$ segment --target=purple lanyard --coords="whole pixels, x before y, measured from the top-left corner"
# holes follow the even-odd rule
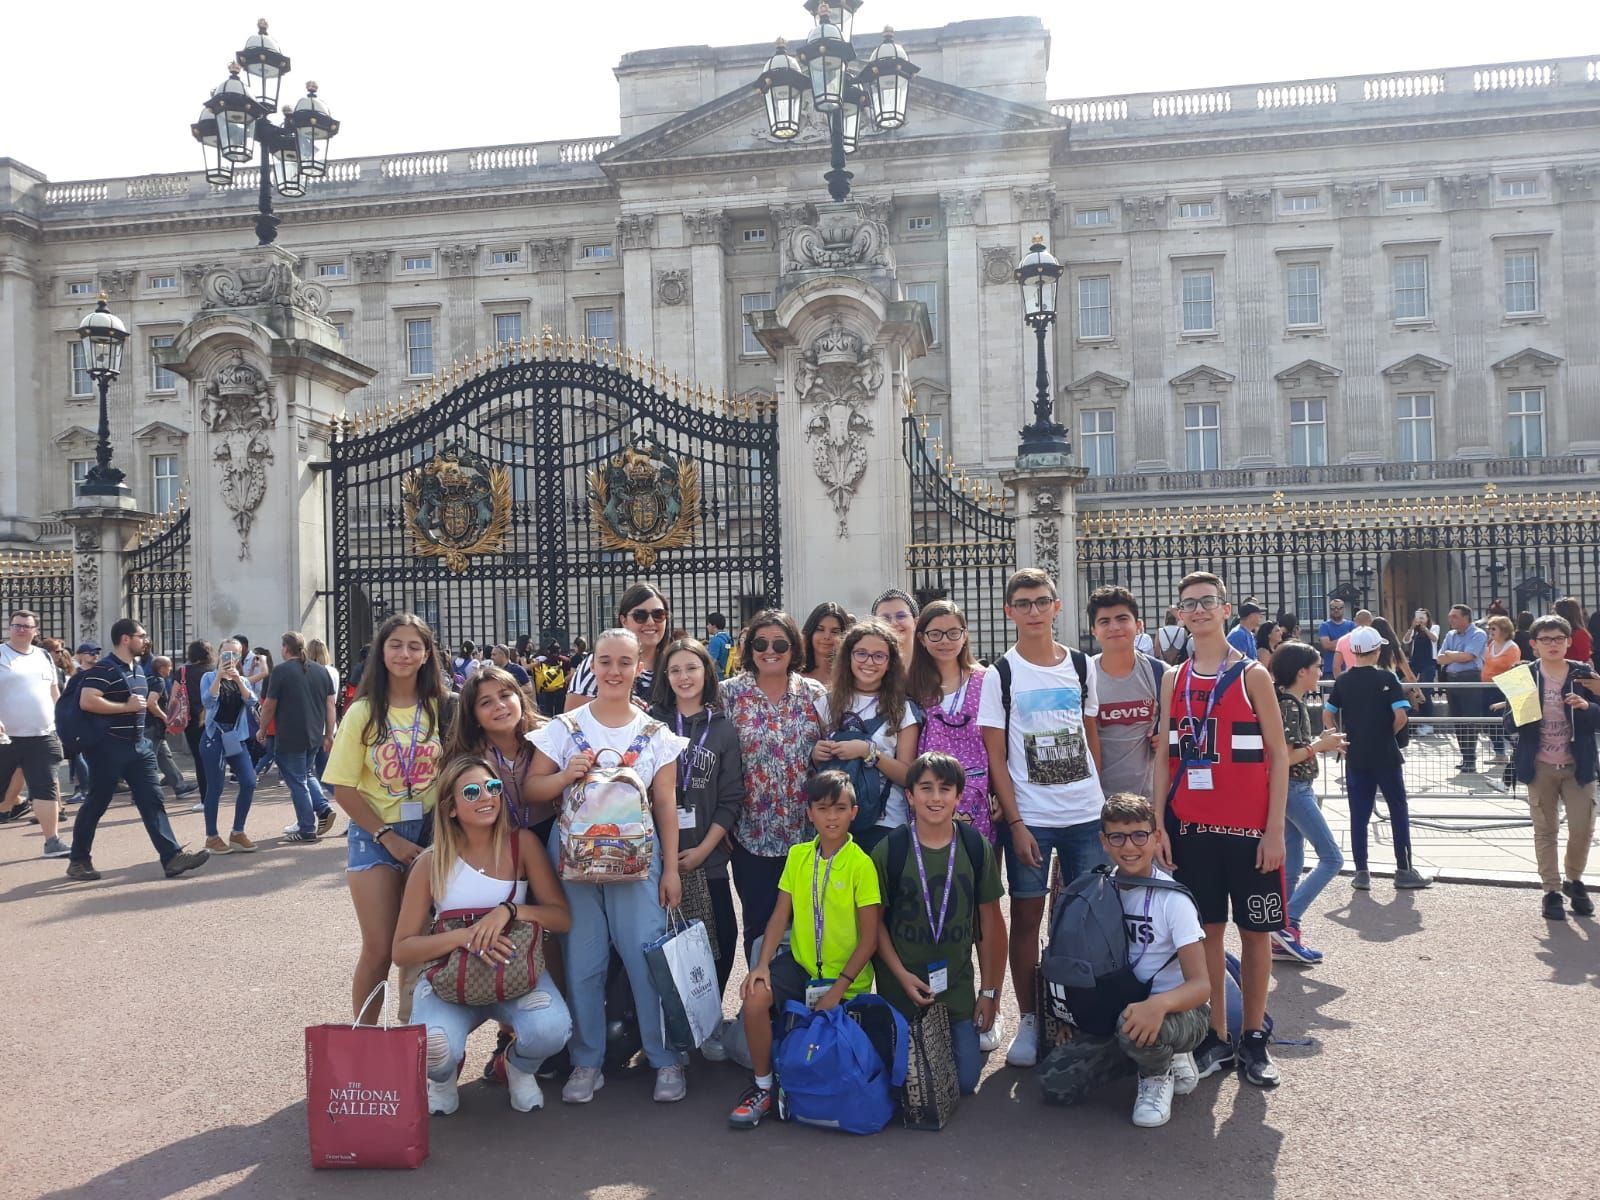
[[[418,755],[423,706],[420,700],[415,709],[409,748],[402,746],[393,726],[388,724],[388,735],[395,746],[402,779],[406,786],[408,802],[412,798],[415,776],[415,768]]]
[[[1193,736],[1196,752],[1200,760],[1205,760],[1209,744],[1210,721],[1220,690],[1221,681],[1229,665],[1231,654],[1225,654],[1213,683],[1199,728]],[[1184,681],[1185,717],[1192,725],[1194,720],[1192,691],[1193,665],[1192,660],[1188,663]]]
[[[821,979],[824,968],[823,941],[825,922],[825,902],[829,883],[838,852],[826,860],[827,864],[826,873],[822,875],[820,898],[818,892],[818,876],[817,863],[822,861],[820,835],[816,840],[811,884],[813,913],[814,947],[817,977]]]
[[[964,673],[960,687],[955,694],[953,702],[941,705],[946,716],[953,716],[963,711],[967,693],[971,680],[971,673]]]
[[[523,807],[520,791],[520,782],[517,777],[518,769],[523,760],[523,754],[520,748],[516,760],[508,763],[497,747],[491,744],[489,748],[499,768],[503,786],[507,791],[513,825],[519,828],[527,828],[526,820],[527,814]]]
[[[937,921],[935,916],[919,837],[914,827],[909,831],[916,860],[924,905],[935,945],[939,944],[948,916],[953,885],[956,842],[960,834],[958,829],[952,828],[952,838],[950,843],[943,897]]]
[[[1128,963],[1130,969],[1137,966],[1142,960],[1149,947],[1149,943],[1140,942],[1138,956],[1130,956]],[[1143,916],[1148,925],[1155,888],[1145,888],[1146,898]]]
[[[698,741],[680,755],[678,761],[678,785],[680,797],[687,788],[692,763],[703,748],[708,736],[712,721],[716,714],[714,709],[708,709],[705,726]],[[681,713],[676,713],[676,729],[679,736],[684,737],[684,721]]]

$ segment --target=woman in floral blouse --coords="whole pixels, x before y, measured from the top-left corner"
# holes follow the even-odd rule
[[[827,689],[799,673],[805,651],[794,618],[775,609],[758,613],[745,630],[739,646],[740,674],[723,684],[721,701],[739,734],[747,797],[734,829],[731,862],[734,884],[740,896],[747,962],[752,962],[751,947],[772,914],[788,850],[810,836],[802,787],[807,776],[813,749],[825,730],[828,717]]]

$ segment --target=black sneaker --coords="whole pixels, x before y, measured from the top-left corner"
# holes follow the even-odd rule
[[[1281,1081],[1279,1073],[1268,1052],[1268,1036],[1263,1030],[1246,1031],[1239,1040],[1238,1059],[1241,1073],[1248,1082],[1259,1087],[1270,1088],[1278,1086]]]
[[[7,824],[30,815],[32,810],[31,801],[23,800],[9,810],[0,811],[0,824]]]
[[[1562,892],[1550,891],[1544,894],[1542,905],[1542,914],[1546,919],[1557,920],[1564,920],[1566,915]]]
[[[316,832],[319,837],[327,836],[333,829],[337,822],[337,815],[334,809],[330,808],[316,815]]]
[[[1230,1041],[1219,1038],[1214,1029],[1208,1029],[1204,1038],[1193,1052],[1197,1071],[1197,1077],[1203,1079],[1232,1064],[1235,1060],[1234,1049]]]
[[[101,879],[101,874],[92,866],[92,860],[70,860],[67,867],[66,876],[70,879],[82,881],[92,881]]]
[[[1568,881],[1563,884],[1563,891],[1570,900],[1572,912],[1575,916],[1590,917],[1595,914],[1595,906],[1584,883],[1580,881]]]
[[[168,878],[175,878],[204,864],[208,861],[210,854],[208,850],[203,849],[196,851],[181,851],[163,864],[165,873]]]
[[[284,834],[282,839],[285,843],[296,844],[315,844],[320,840],[316,832],[304,832],[297,830]]]

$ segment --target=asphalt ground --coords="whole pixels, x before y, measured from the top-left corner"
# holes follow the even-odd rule
[[[467,1081],[458,1114],[432,1121],[432,1159],[417,1172],[311,1171],[304,1112],[303,1027],[344,1018],[358,931],[343,883],[343,836],[302,848],[268,836],[291,816],[281,786],[261,793],[249,824],[262,852],[216,859],[188,878],[164,880],[133,810],[119,798],[95,844],[101,883],[69,883],[61,860],[40,860],[37,825],[0,827],[0,918],[6,935],[0,1006],[7,1015],[6,1132],[0,1143],[0,1198],[74,1200],[216,1197],[579,1197],[595,1200],[695,1197],[1105,1196],[1266,1198],[1517,1197],[1559,1200],[1596,1193],[1595,1081],[1600,1074],[1600,924],[1540,919],[1537,891],[1458,884],[1399,894],[1381,879],[1370,894],[1352,893],[1346,877],[1331,884],[1306,922],[1307,940],[1328,952],[1320,968],[1276,967],[1271,1006],[1280,1036],[1313,1041],[1277,1049],[1285,1083],[1269,1094],[1229,1076],[1204,1080],[1160,1131],[1131,1126],[1131,1080],[1072,1110],[1044,1106],[1032,1076],[992,1057],[981,1089],[939,1134],[892,1129],[867,1139],[770,1121],[751,1133],[728,1130],[724,1118],[747,1079],[734,1064],[691,1064],[688,1100],[670,1107],[652,1104],[650,1071],[615,1073],[589,1107],[563,1107],[551,1082],[543,1112],[513,1113],[502,1089]],[[465,1079],[475,1079],[493,1040],[484,1028],[470,1042]],[[202,819],[172,807],[178,837],[198,843]]]

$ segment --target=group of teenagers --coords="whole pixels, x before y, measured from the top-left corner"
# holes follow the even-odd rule
[[[426,1026],[429,1108],[453,1113],[469,1033],[491,1019],[501,1028],[486,1076],[505,1078],[514,1109],[542,1107],[541,1073],[564,1049],[570,1065],[561,1100],[587,1104],[605,1084],[608,968],[615,954],[627,976],[657,1102],[684,1098],[686,1056],[666,1044],[645,947],[662,939],[689,883],[710,899],[718,990],[727,990],[741,925],[747,971],[737,997],[753,1078],[728,1115],[732,1127],[753,1128],[775,1109],[773,1043],[788,1003],[828,1010],[874,987],[909,1018],[943,1004],[961,1092],[976,1090],[984,1059],[1005,1039],[998,1005],[1008,966],[1020,1016],[1005,1061],[1094,1083],[1137,1074],[1134,1123],[1164,1125],[1174,1097],[1229,1066],[1262,1088],[1281,1082],[1268,1048],[1266,1005],[1273,957],[1315,964],[1299,927],[1310,903],[1343,864],[1310,787],[1318,757],[1352,746],[1336,727],[1313,734],[1304,698],[1318,688],[1321,655],[1301,643],[1284,643],[1266,666],[1227,642],[1231,605],[1222,579],[1200,571],[1181,580],[1175,604],[1193,647],[1175,668],[1137,648],[1144,631],[1137,600],[1123,587],[1099,588],[1088,600],[1088,624],[1102,651],[1091,659],[1054,638],[1062,602],[1048,573],[1026,568],[1007,581],[1004,606],[1017,642],[989,667],[973,658],[964,613],[946,599],[925,605],[892,588],[858,621],[836,604],[820,604],[802,626],[777,609],[757,613],[740,632],[730,679],[698,639],[671,638],[667,595],[643,582],[622,595],[616,620],[569,675],[563,713],[546,719],[505,669],[483,664],[453,693],[432,630],[417,616],[397,613],[381,625],[321,776],[349,817],[347,877],[363,940],[350,992],[356,1012],[396,965],[402,969],[402,1017]],[[1148,996],[1126,1006],[1114,1036],[1042,1045],[1037,984],[1041,931],[1053,888],[1101,865],[1113,868],[1124,910],[1129,967]],[[626,763],[649,789],[649,878],[561,883],[563,809],[601,764]],[[438,995],[422,969],[457,950],[503,965],[520,953],[508,932],[518,922],[548,933],[539,984],[516,999],[473,1007]],[[1330,727],[1377,702],[1391,730],[1404,724],[1404,692],[1376,680],[1373,697],[1322,710]],[[1223,934],[1230,920],[1240,936],[1242,1023],[1229,1036]],[[701,1047],[708,1060],[726,1058],[731,1023]],[[446,927],[438,913],[481,912],[469,926]],[[1361,643],[1356,671],[1377,670],[1375,652]],[[1364,676],[1348,671],[1340,683],[1349,698]],[[1320,860],[1302,879],[1307,842]],[[1002,860],[1011,921],[1001,915]],[[1182,889],[1139,885],[1175,877]],[[1352,844],[1364,871],[1364,836]]]

